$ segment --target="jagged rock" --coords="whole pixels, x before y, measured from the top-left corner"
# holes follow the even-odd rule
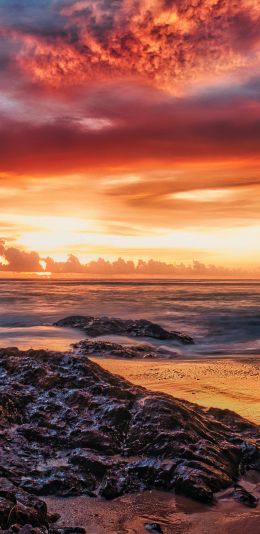
[[[0,526],[3,530],[7,530],[13,527],[13,525],[19,525],[19,533],[22,527],[22,526],[29,525],[32,527],[45,527],[48,525],[47,508],[45,503],[34,496],[28,494],[20,487],[7,478],[2,477],[0,480]],[[10,477],[12,480],[12,475]]]
[[[6,434],[4,430],[5,424],[4,412],[9,403],[5,406],[1,403],[0,432],[1,453],[0,460],[0,533],[11,534],[48,534],[49,528],[49,524],[56,522],[59,518],[59,514],[48,515],[46,503],[37,497],[26,492],[21,483],[21,474],[16,468],[17,464],[13,460],[17,454],[21,453],[18,448],[16,451],[15,447],[19,447],[19,443],[15,443],[13,452],[9,445],[11,438],[13,428],[11,427]],[[21,463],[23,460],[24,469],[30,468],[30,464],[27,460],[28,450],[23,450],[24,458],[21,457]],[[10,452],[9,462],[13,464],[12,468],[8,468],[8,464],[4,462],[5,455],[9,456]],[[76,534],[82,534],[82,528],[80,533],[77,529]],[[7,401],[8,394],[4,397]],[[6,414],[8,416],[8,407]]]
[[[179,332],[165,330],[164,328],[157,324],[144,319],[132,320],[124,320],[116,318],[85,316],[70,316],[56,322],[54,326],[63,327],[77,328],[84,332],[86,336],[95,337],[103,335],[120,335],[136,337],[148,337],[163,340],[174,340],[186,344],[193,344],[193,339],[189,336]]]
[[[256,463],[259,453],[256,444],[258,430],[256,426],[231,412],[204,409],[196,405],[162,394],[150,392],[113,375],[80,354],[51,352],[40,350],[21,351],[12,349],[0,349],[0,444],[1,448],[0,469],[0,498],[0,526],[7,529],[6,518],[10,513],[10,507],[21,503],[25,508],[15,508],[11,515],[13,523],[30,522],[25,518],[27,513],[33,528],[48,526],[48,517],[45,504],[33,495],[53,494],[62,496],[87,494],[92,496],[101,495],[110,499],[129,492],[156,489],[180,492],[188,496],[208,502],[212,501],[214,492],[232,485],[238,480],[241,468],[245,469]]]
[[[257,506],[258,502],[258,498],[257,498],[249,492],[242,486],[238,484],[237,486],[236,484],[233,494],[233,498],[246,506],[253,508]]]
[[[113,358],[134,359],[134,358],[143,359],[164,358],[168,359],[176,356],[175,353],[164,348],[153,347],[148,344],[138,345],[121,345],[121,344],[103,341],[95,341],[88,339],[84,339],[72,345],[73,349],[77,351],[80,354],[85,354],[89,356],[97,356]]]
[[[33,526],[29,524],[23,525],[17,524],[13,524],[10,528],[6,530],[1,530],[0,528],[0,534],[48,534],[48,531],[46,527],[33,527]]]
[[[2,497],[0,497],[0,524],[3,525],[7,525],[9,516],[12,509],[14,505],[15,504],[11,501]]]

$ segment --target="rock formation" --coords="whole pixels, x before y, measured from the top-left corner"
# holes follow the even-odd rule
[[[184,344],[193,344],[193,339],[189,336],[179,332],[171,331],[166,330],[159,325],[143,319],[133,320],[124,320],[116,318],[85,316],[70,316],[56,322],[54,326],[77,328],[84,332],[86,336],[95,337],[103,335],[120,335],[134,337],[148,337],[163,340],[174,340]]]
[[[98,340],[96,341],[88,339],[84,339],[72,345],[73,349],[77,351],[80,354],[84,354],[90,356],[106,357],[110,358],[137,359],[152,359],[156,358],[165,359],[169,359],[178,356],[175,352],[171,351],[166,348],[152,346],[148,344],[137,345],[126,345]]]
[[[244,469],[259,466],[259,455],[256,443],[258,432],[257,427],[228,410],[204,409],[196,405],[162,394],[152,393],[111,374],[81,355],[40,350],[20,351],[16,348],[0,349],[0,442],[1,448],[0,471],[0,524],[2,529],[23,534],[48,530],[55,534],[45,504],[37,497],[43,495],[71,496],[84,494],[112,499],[125,493],[153,488],[178,492],[208,503],[212,502],[214,493],[223,488],[235,485],[235,497],[255,504],[237,485],[240,474]]]

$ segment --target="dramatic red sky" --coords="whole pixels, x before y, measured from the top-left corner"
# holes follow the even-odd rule
[[[189,263],[194,259],[207,263],[257,269],[260,265],[260,7],[258,0],[2,0],[0,4],[0,203],[0,240],[4,249],[35,251],[43,258],[50,256],[62,262],[70,252],[84,262],[101,257],[112,260],[119,256],[133,260],[152,257],[160,261]]]

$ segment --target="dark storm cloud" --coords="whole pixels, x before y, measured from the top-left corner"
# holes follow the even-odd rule
[[[0,4],[0,13],[1,27],[21,31],[21,32],[41,33],[56,27],[62,20],[55,6],[55,2],[52,0],[2,0]]]

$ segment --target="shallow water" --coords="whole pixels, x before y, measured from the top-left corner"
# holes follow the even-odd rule
[[[125,318],[145,318],[158,322],[167,328],[182,331],[194,337],[195,345],[191,347],[176,346],[173,342],[166,344],[179,354],[193,357],[204,355],[227,355],[260,354],[260,282],[239,280],[223,281],[215,280],[158,280],[134,281],[128,280],[112,281],[27,280],[0,280],[0,337],[2,346],[8,344],[22,344],[25,348],[25,336],[17,336],[17,327],[27,328],[26,334],[29,346],[38,346],[41,341],[38,330],[29,327],[51,326],[54,321],[70,314],[103,315]],[[69,335],[64,333],[57,335],[66,338],[65,345],[69,347]],[[50,340],[54,342],[54,332],[49,329]],[[71,341],[79,336],[74,333]],[[11,343],[13,337],[16,338],[16,343]],[[43,336],[47,337],[47,329]]]
[[[62,330],[59,328],[51,326],[36,326],[28,327],[0,327],[0,347],[15,346],[22,350],[26,350],[31,348],[46,349],[65,351],[70,349],[72,343],[76,342],[82,339],[82,334],[78,330],[67,328]]]

